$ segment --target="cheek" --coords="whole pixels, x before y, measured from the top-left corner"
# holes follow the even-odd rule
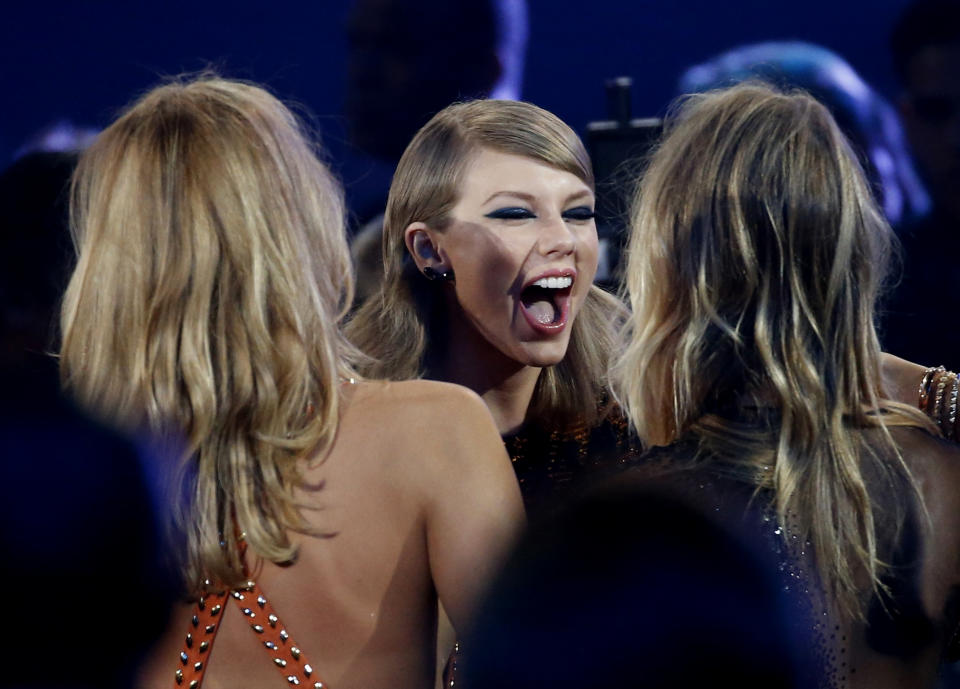
[[[580,247],[578,251],[578,271],[582,277],[586,277],[591,284],[598,268],[599,246],[598,236],[595,229],[584,232],[583,236],[580,239]]]
[[[475,231],[458,243],[450,253],[450,259],[459,283],[461,274],[465,281],[470,283],[471,291],[478,289],[489,294],[506,294],[517,278],[524,259],[529,250],[520,242],[501,237],[486,231]]]
[[[487,243],[475,242],[471,247],[458,251],[456,256],[449,256],[456,276],[455,291],[461,308],[476,317],[482,317],[486,314],[502,313],[517,273],[517,266],[510,255]]]

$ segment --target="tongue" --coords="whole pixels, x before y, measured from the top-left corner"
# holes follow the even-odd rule
[[[538,322],[544,324],[551,324],[556,320],[557,314],[553,302],[547,299],[540,299],[530,302],[525,302],[525,308],[533,317]]]

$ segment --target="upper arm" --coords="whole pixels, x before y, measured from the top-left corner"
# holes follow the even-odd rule
[[[500,437],[485,405],[471,392],[464,390],[452,393],[435,410],[435,431],[431,444],[436,450],[427,487],[426,508],[427,541],[431,572],[438,595],[455,628],[462,630],[490,578],[494,575],[524,522],[523,508],[518,483]]]
[[[924,547],[920,586],[924,607],[935,619],[941,619],[944,614],[943,607],[951,590],[960,587],[960,449],[950,443],[935,438],[917,429],[897,429],[894,434],[907,458],[925,504],[926,514],[920,516],[925,525]]]
[[[925,372],[925,367],[887,353],[881,353],[881,372],[884,392],[893,400],[906,404],[913,407],[918,407],[919,395],[919,386]]]

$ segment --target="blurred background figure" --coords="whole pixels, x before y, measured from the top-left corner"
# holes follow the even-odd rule
[[[0,589],[8,593],[4,608],[15,625],[16,643],[0,681],[1,687],[101,687],[121,689],[132,685],[132,668],[164,627],[173,592],[161,564],[161,541],[150,485],[143,465],[148,445],[128,439],[93,422],[60,395],[55,359],[47,353],[56,349],[56,323],[60,296],[68,278],[72,252],[66,217],[69,180],[77,154],[59,151],[74,148],[75,138],[42,136],[20,158],[0,174],[0,471]]]
[[[889,222],[897,228],[929,211],[929,200],[909,157],[902,126],[893,107],[857,74],[845,60],[828,49],[809,43],[792,41],[780,42],[775,41],[740,46],[686,70],[679,80],[679,93],[701,92],[758,78],[785,88],[801,88],[827,106],[845,134],[854,146]]]
[[[889,306],[884,332],[884,345],[890,352],[916,361],[957,367],[960,363],[960,321],[955,316],[960,308],[960,182],[960,1],[938,0],[913,3],[907,7],[894,28],[891,44],[895,67],[902,86],[899,103],[911,148],[933,201],[931,212],[901,232],[904,252],[903,277]],[[917,332],[928,332],[930,337],[915,337]]]
[[[67,220],[67,201],[70,179],[79,154],[96,137],[96,130],[60,120],[39,131],[18,148],[10,165],[0,173],[0,332],[0,362],[12,368],[47,369],[55,374],[56,365],[46,352],[56,351],[56,325],[59,315],[59,299],[66,285],[73,254]]]
[[[129,689],[137,664],[165,627],[175,594],[164,564],[162,539],[145,465],[149,449],[95,423],[59,395],[56,376],[37,376],[22,368],[0,368],[0,532],[0,587],[5,593],[4,609],[14,628],[0,687],[17,687]]]
[[[805,658],[811,643],[789,621],[795,614],[794,602],[784,590],[774,563],[734,527],[742,519],[740,513],[721,526],[710,495],[694,486],[688,491],[627,477],[571,505],[551,520],[535,526],[520,544],[489,596],[475,630],[464,643],[463,686],[534,689],[731,686],[784,688],[816,686],[802,672],[813,665]]]
[[[56,364],[46,353],[55,349],[55,324],[58,317],[59,300],[67,281],[72,251],[67,224],[67,196],[70,176],[76,162],[76,153],[38,151],[25,154],[0,174],[0,344],[0,358],[11,367],[28,367],[32,370],[48,369],[56,381]]]
[[[69,120],[61,119],[47,126],[32,137],[15,152],[14,159],[35,152],[60,153],[76,153],[84,149],[91,144],[99,131],[94,128],[75,124]]]
[[[376,288],[382,275],[381,246],[382,218],[389,184],[395,165],[415,133],[437,112],[455,101],[480,97],[517,99],[521,96],[528,29],[526,0],[465,0],[454,2],[438,0],[354,0],[348,23],[347,75],[345,109],[350,139],[366,160],[348,160],[344,175],[350,209],[359,227],[351,249],[357,269],[357,302],[362,302]]]
[[[439,0],[354,0],[348,24],[348,37],[346,110],[352,141],[365,153],[389,162],[397,162],[412,137],[432,115],[456,100],[480,97],[517,99],[521,93],[524,55],[527,36],[527,14],[524,0],[473,0],[454,2]]]
[[[903,89],[900,100],[900,107],[913,153],[934,200],[934,212],[945,223],[952,223],[953,236],[960,234],[960,2],[945,0],[914,3],[908,7],[895,27],[891,41],[894,63]]]

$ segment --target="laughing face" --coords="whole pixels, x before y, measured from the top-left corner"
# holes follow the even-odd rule
[[[456,274],[453,289],[458,310],[466,322],[502,355],[523,365],[540,367],[558,364],[565,356],[574,321],[590,287],[597,268],[598,243],[594,217],[594,194],[577,176],[523,156],[480,148],[468,161],[462,177],[459,199],[452,211],[450,224],[441,232],[430,232],[439,259]]]

